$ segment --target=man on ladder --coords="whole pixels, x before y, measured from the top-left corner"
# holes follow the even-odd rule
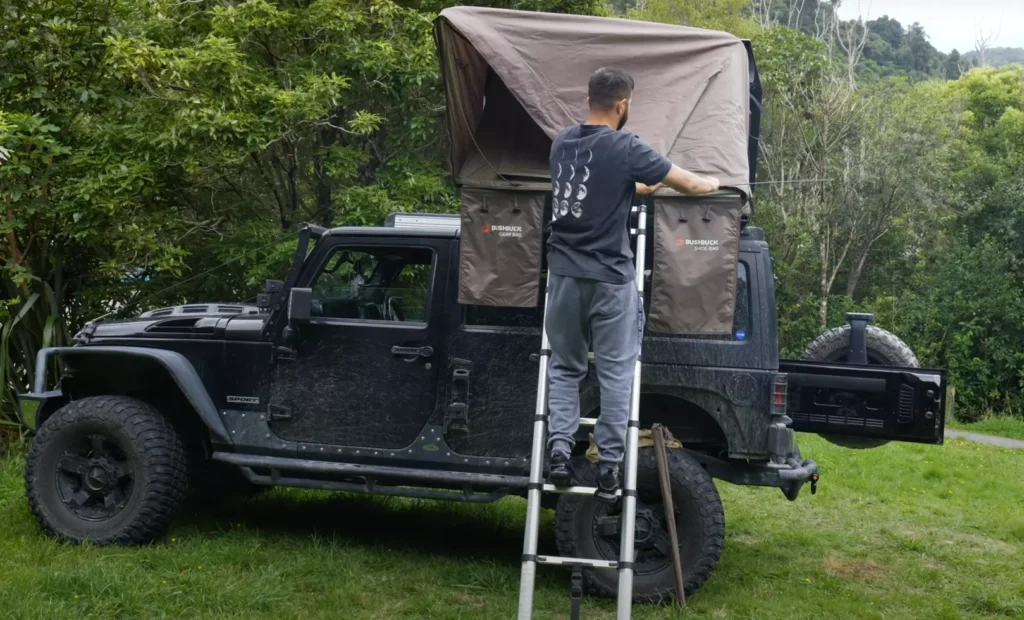
[[[634,135],[621,131],[628,118],[633,86],[632,77],[619,70],[605,68],[592,74],[588,87],[589,118],[585,124],[569,126],[554,140],[550,157],[554,194],[552,230],[548,244],[549,292],[545,322],[551,350],[549,412],[550,483],[560,487],[577,485],[570,457],[580,417],[579,386],[588,371],[588,352],[593,349],[600,391],[601,412],[593,433],[599,450],[598,500],[614,503],[620,486],[619,466],[623,458],[632,384],[643,325],[642,301],[637,291],[627,223],[635,194],[650,195],[663,183],[685,194],[701,194],[718,191],[718,179],[697,176],[678,167]]]
[[[638,362],[643,328],[643,270],[647,213],[640,208],[637,231],[637,267],[632,264],[628,223],[635,195],[651,195],[663,183],[681,193],[693,195],[718,191],[719,181],[683,170],[634,136],[620,131],[627,121],[634,81],[621,70],[602,68],[591,76],[588,87],[589,118],[586,123],[565,128],[553,142],[550,161],[553,184],[553,218],[549,243],[549,269],[530,474],[518,619],[531,620],[537,564],[552,564],[572,567],[572,618],[578,618],[582,567],[619,570],[617,620],[628,620],[631,611],[635,513],[636,462],[638,442],[640,367]],[[623,496],[621,557],[619,562],[596,559],[541,556],[537,554],[541,493],[547,491],[589,494],[610,504]],[[580,421],[579,386],[587,372],[589,348],[593,348],[600,387],[601,413],[594,426],[599,453],[599,478],[597,488],[578,487],[570,456]],[[542,470],[545,448],[550,452],[548,485],[543,485]],[[625,480],[620,491],[620,466],[624,458]],[[550,438],[544,440],[550,422]]]

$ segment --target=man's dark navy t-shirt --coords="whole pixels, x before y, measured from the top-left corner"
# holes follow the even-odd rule
[[[629,212],[634,199],[636,182],[652,185],[662,181],[671,169],[672,163],[633,134],[614,130],[605,125],[584,125],[568,127],[554,140],[550,156],[551,174],[553,181],[553,213],[548,260],[551,273],[558,275],[590,279],[613,284],[623,284],[633,280],[634,274],[628,229]]]

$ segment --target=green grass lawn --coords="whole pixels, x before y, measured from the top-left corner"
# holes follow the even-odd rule
[[[256,499],[189,509],[163,541],[145,548],[66,547],[42,537],[30,515],[23,496],[20,455],[0,460],[0,617],[25,618],[416,618],[493,620],[515,617],[524,502],[511,498],[486,507],[277,490]],[[666,606],[636,606],[633,618],[809,618],[1024,618],[1024,453],[954,440],[941,447],[891,444],[871,451],[849,451],[804,435],[800,445],[821,465],[822,485],[814,498],[806,491],[796,503],[787,502],[778,490],[742,488],[720,483],[728,523],[726,548],[717,572],[683,614]],[[568,574],[554,568],[541,567],[535,618],[568,618]],[[611,601],[586,599],[583,618],[615,618]],[[541,550],[554,550],[550,512],[542,533]]]
[[[947,420],[947,426],[954,429],[1024,440],[1024,418],[1006,417],[994,417],[974,423],[964,423],[953,420]]]

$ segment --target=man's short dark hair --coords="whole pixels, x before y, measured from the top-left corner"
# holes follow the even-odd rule
[[[611,68],[601,68],[594,72],[589,80],[588,93],[591,108],[600,111],[610,111],[618,101],[630,98],[634,87],[634,81],[632,77],[622,70]]]

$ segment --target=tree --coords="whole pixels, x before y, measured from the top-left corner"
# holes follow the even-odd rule
[[[931,191],[942,181],[937,163],[943,139],[952,129],[953,120],[945,102],[932,86],[909,87],[905,81],[886,84],[871,92],[858,92],[848,81],[847,67],[829,62],[827,46],[796,33],[775,29],[755,39],[756,48],[769,51],[770,59],[761,62],[769,114],[762,134],[760,177],[767,184],[758,190],[759,207],[773,212],[773,247],[785,261],[800,262],[806,274],[813,268],[818,276],[812,281],[805,274],[799,289],[814,292],[819,329],[825,327],[830,318],[829,303],[839,285],[849,298],[855,295],[876,244],[902,222],[918,219],[921,212],[939,208]],[[806,253],[809,246],[816,250],[812,255]]]
[[[1018,344],[1024,337],[1024,298],[1020,285],[1008,285],[1006,275],[1019,268],[994,237],[972,242],[960,235],[945,239],[935,251],[920,257],[913,263],[914,275],[906,291],[897,299],[889,300],[878,309],[879,320],[889,323],[908,341],[924,364],[947,369],[951,384],[956,386],[957,418],[971,421],[995,414],[1021,415],[1024,397],[1024,356],[1020,353]]]
[[[829,296],[840,269],[845,263],[852,241],[842,214],[850,209],[855,196],[845,177],[849,174],[850,143],[855,137],[864,102],[849,85],[842,70],[829,60],[828,48],[822,43],[792,31],[774,29],[759,37],[755,43],[775,52],[771,62],[765,62],[763,78],[769,107],[761,144],[761,179],[769,183],[759,189],[759,197],[777,208],[783,229],[780,236],[793,239],[785,245],[784,257],[796,259],[795,250],[810,241],[815,246],[818,277],[813,289],[818,291],[819,322],[822,327],[827,323]]]
[[[818,20],[832,20],[838,3],[834,0],[751,0],[751,12],[758,23],[765,27],[781,26],[811,35],[815,34]]]
[[[902,46],[905,32],[901,23],[897,20],[884,15],[879,18],[868,22],[869,29],[888,45],[891,50],[899,50]]]
[[[909,87],[903,83],[897,82],[874,94],[868,103],[861,130],[860,145],[854,159],[855,174],[849,179],[859,198],[856,211],[848,215],[853,218],[851,260],[846,278],[845,295],[853,299],[876,244],[898,225],[913,227],[919,223],[936,221],[945,208],[945,192],[939,191],[945,180],[946,142],[956,129],[955,117],[942,95],[940,86],[930,83]],[[918,229],[916,235],[904,236],[902,249],[908,256],[916,254],[923,244],[918,238],[930,231]]]
[[[863,55],[870,31],[868,26],[860,19],[843,23],[837,19],[833,30],[835,38],[846,57],[847,77],[850,89],[856,88],[857,83],[856,79],[858,66]]]
[[[957,49],[953,49],[945,61],[944,72],[946,80],[954,80],[959,79],[964,72],[964,60]]]
[[[965,417],[978,417],[994,411],[1020,413],[1024,404],[1024,357],[1020,352],[1022,302],[1019,291],[1024,290],[1024,238],[1016,232],[1024,225],[1024,212],[1019,199],[1024,187],[1019,172],[1024,164],[1024,67],[974,70],[942,87],[941,95],[952,110],[963,110],[960,128],[945,139],[941,159],[945,161],[939,191],[949,192],[948,202],[955,207],[942,222],[931,249],[917,255],[915,271],[892,316],[927,363],[947,368],[957,385],[959,409]]]
[[[25,388],[33,377],[35,352],[43,345],[68,343],[71,333],[86,319],[108,313],[130,313],[145,304],[251,299],[264,278],[282,273],[294,242],[281,239],[305,220],[325,224],[379,224],[391,210],[452,210],[456,198],[445,170],[442,95],[431,26],[438,10],[451,3],[435,0],[250,0],[228,3],[184,2],[177,0],[96,0],[37,2],[14,0],[5,6],[0,64],[0,141],[6,152],[0,175],[5,220],[0,235],[0,323],[4,324],[0,364],[0,419],[12,416],[12,392]],[[593,11],[594,0],[532,0],[514,5],[526,9]],[[219,278],[196,278],[217,267]],[[512,1],[488,3],[509,8]]]
[[[147,217],[144,207],[120,216],[122,227],[109,225],[114,218],[106,203],[84,210],[67,189],[79,179],[74,163],[82,132],[88,128],[94,115],[117,103],[104,76],[105,53],[103,40],[113,32],[113,26],[131,12],[127,4],[115,1],[85,0],[78,3],[7,3],[2,24],[5,53],[0,58],[0,140],[7,156],[0,166],[0,195],[3,201],[4,219],[0,235],[0,321],[3,325],[0,355],[0,420],[10,419],[13,409],[12,393],[33,380],[35,352],[42,346],[63,344],[69,341],[68,320],[77,317],[81,307],[75,293],[83,283],[90,280],[104,253],[115,246],[127,256],[145,254],[152,262],[167,265],[175,261],[159,231],[144,240],[130,231]],[[176,227],[168,225],[165,235],[174,235]]]
[[[627,14],[632,19],[697,27],[729,32],[740,37],[748,38],[756,31],[757,25],[745,12],[749,5],[749,0],[696,0],[685,2],[674,0],[639,0]]]
[[[999,38],[1001,29],[994,32],[986,32],[980,25],[975,32],[975,49],[979,62],[979,66],[984,67],[988,67],[988,51]]]
[[[930,43],[922,26],[916,22],[908,28],[905,39],[900,51],[901,64],[911,71],[931,75],[936,73],[938,61],[938,52]]]
[[[986,50],[986,61],[988,65],[996,68],[1000,68],[1010,64],[1020,64],[1024,65],[1024,48],[1016,47],[993,47]],[[976,62],[978,59],[978,55],[976,51],[972,50],[963,54],[964,63],[969,65],[972,61]]]

